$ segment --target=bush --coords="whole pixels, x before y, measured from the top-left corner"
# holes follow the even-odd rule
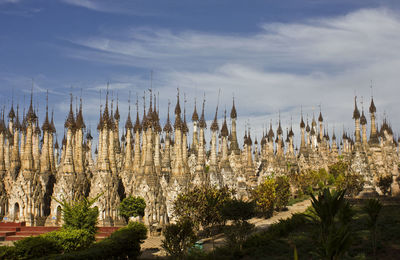
[[[188,218],[183,218],[175,224],[171,224],[166,226],[164,230],[164,235],[165,239],[162,242],[162,246],[170,256],[181,259],[184,259],[188,252],[188,249],[193,246],[196,240],[196,235],[195,235],[193,222]]]
[[[95,239],[95,235],[84,229],[78,229],[62,228],[61,230],[48,233],[43,236],[47,239],[53,240],[62,250],[64,252],[69,252],[83,249],[87,248],[92,244]]]
[[[378,185],[380,189],[384,195],[389,195],[390,193],[391,185],[393,181],[393,179],[391,175],[389,174],[381,176],[380,176],[378,181]]]
[[[111,234],[111,236],[99,242],[94,244],[87,249],[83,250],[55,256],[51,257],[47,257],[47,259],[86,259],[127,259],[125,258],[133,259],[137,259],[140,254],[140,244],[144,242],[147,237],[147,228],[143,224],[136,222],[131,222],[125,227],[118,230]]]
[[[221,210],[221,214],[225,220],[233,220],[233,225],[224,227],[224,233],[227,239],[228,245],[232,247],[238,246],[240,251],[244,242],[254,229],[254,225],[247,222],[247,220],[253,217],[255,212],[255,206],[254,202],[246,202],[242,200],[233,199],[226,202],[225,203]]]
[[[276,186],[276,204],[275,206],[277,210],[281,210],[285,208],[288,204],[291,195],[290,191],[290,187],[289,180],[287,176],[278,176],[275,178]]]
[[[197,230],[200,225],[205,229],[210,229],[216,225],[223,224],[224,221],[220,213],[222,207],[226,201],[230,200],[232,195],[232,191],[226,187],[218,189],[214,187],[199,188],[197,187],[187,192],[179,194],[177,198],[174,202],[174,215],[178,218],[190,218]]]
[[[28,237],[14,243],[14,251],[13,256],[14,254],[15,259],[29,259],[36,258],[48,255],[53,254],[61,253],[62,249],[57,243],[57,242],[44,236],[38,236],[34,237]],[[7,257],[3,259],[8,259]]]
[[[267,179],[253,190],[251,195],[253,200],[255,201],[257,210],[261,213],[267,218],[272,216],[276,201],[276,189],[275,191],[276,185],[275,180],[271,178],[267,178]]]
[[[136,197],[130,196],[122,200],[119,207],[120,215],[126,219],[126,221],[128,221],[130,217],[144,216],[144,211],[146,207],[146,205],[145,200],[141,197]]]
[[[354,173],[348,172],[344,175],[340,175],[336,178],[335,183],[336,189],[339,190],[344,190],[346,191],[346,195],[352,196],[356,196],[357,195],[362,191],[364,183],[364,177],[357,173]]]
[[[248,202],[241,200],[236,199],[233,199],[226,201],[222,207],[220,212],[222,216],[225,220],[242,221],[248,220],[249,219],[253,217],[255,212],[255,206],[254,202]]]
[[[55,200],[61,204],[62,208],[64,224],[63,227],[67,229],[84,229],[88,231],[93,234],[95,234],[97,229],[96,227],[98,219],[99,212],[97,207],[92,207],[93,205],[102,194],[99,194],[96,198],[92,199],[82,198],[81,200],[69,202],[65,200],[61,201]]]
[[[16,251],[14,246],[0,246],[0,259],[8,259],[12,260],[14,259],[18,259],[16,255]]]

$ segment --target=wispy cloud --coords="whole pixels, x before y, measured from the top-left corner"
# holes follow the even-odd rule
[[[85,8],[89,10],[106,13],[110,13],[123,14],[143,16],[153,15],[155,14],[150,12],[139,9],[139,5],[136,4],[136,1],[122,1],[116,0],[112,1],[94,0],[59,0],[66,4],[78,7]]]
[[[351,118],[353,107],[353,95],[364,96],[364,109],[368,107],[370,92],[370,81],[373,80],[375,99],[378,109],[378,119],[382,119],[384,110],[388,114],[395,129],[400,129],[400,121],[395,117],[400,92],[397,85],[400,80],[398,70],[400,66],[400,18],[398,13],[384,9],[363,9],[341,16],[308,20],[301,23],[277,23],[263,24],[258,33],[245,35],[237,34],[215,34],[192,31],[173,32],[167,29],[135,28],[109,34],[94,35],[70,39],[65,54],[73,59],[81,59],[98,64],[114,65],[139,68],[143,71],[154,70],[153,85],[155,92],[159,91],[162,121],[166,116],[166,109],[169,98],[174,104],[177,86],[187,94],[188,119],[193,109],[193,99],[197,97],[198,110],[204,91],[206,94],[207,118],[212,119],[217,103],[217,92],[221,89],[219,117],[222,118],[224,108],[230,109],[233,92],[236,98],[241,130],[248,119],[253,132],[260,136],[263,124],[269,123],[270,118],[275,125],[280,111],[284,128],[289,127],[293,118],[294,129],[297,131],[301,105],[306,118],[318,113],[320,103],[326,121],[339,132],[344,124],[347,129],[354,128]],[[140,99],[143,90],[150,87],[149,76],[134,76],[113,70],[110,80],[112,89],[119,93],[122,118],[126,118],[128,93],[132,90],[132,99],[138,94]],[[107,82],[97,82],[92,84],[85,84],[84,106],[89,108],[87,118],[93,122],[97,122],[99,100],[97,92],[106,88]],[[60,112],[68,109],[68,100],[58,104]],[[87,1],[88,8],[95,2]]]

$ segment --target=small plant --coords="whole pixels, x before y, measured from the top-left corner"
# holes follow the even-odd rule
[[[255,201],[257,210],[261,213],[267,218],[271,217],[272,216],[276,201],[276,185],[275,180],[271,178],[267,178],[267,179],[252,191],[252,199]]]
[[[92,234],[95,234],[97,229],[96,227],[98,219],[99,212],[97,207],[93,207],[93,205],[98,199],[102,194],[100,194],[92,199],[82,198],[81,200],[69,202],[65,200],[60,201],[54,198],[53,199],[60,203],[64,221],[63,228],[70,229],[83,229],[88,231]]]
[[[346,190],[338,191],[331,191],[326,188],[321,192],[319,194],[317,199],[313,194],[311,194],[312,200],[312,212],[309,216],[313,223],[319,226],[320,231],[318,239],[316,242],[319,246],[319,250],[315,253],[322,259],[342,259],[342,258],[349,248],[351,244],[351,233],[349,225],[352,219],[353,213],[349,203],[344,198]]]
[[[376,259],[377,238],[377,223],[379,215],[380,212],[382,208],[382,204],[376,199],[368,199],[364,207],[364,211],[367,213],[368,217],[368,226],[370,230],[372,239],[372,243],[374,258]]]
[[[165,239],[162,242],[162,246],[170,256],[180,259],[184,259],[188,252],[188,249],[193,246],[196,240],[196,236],[195,234],[193,222],[188,218],[184,218],[180,220],[175,224],[171,224],[166,226],[164,230],[164,235]]]
[[[144,216],[144,211],[146,207],[146,205],[145,201],[142,197],[138,197],[130,196],[122,200],[119,207],[120,215],[125,218],[125,219],[128,223],[130,217]]]

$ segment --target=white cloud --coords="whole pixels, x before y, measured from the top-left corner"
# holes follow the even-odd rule
[[[301,23],[274,23],[262,25],[258,33],[247,35],[227,34],[223,35],[191,31],[173,32],[166,30],[146,28],[134,29],[111,35],[102,35],[69,40],[77,47],[67,49],[66,54],[74,58],[103,63],[137,67],[144,69],[155,69],[154,86],[160,93],[161,106],[166,108],[168,98],[174,103],[176,90],[178,86],[188,94],[188,110],[191,115],[193,96],[201,98],[204,90],[207,100],[207,117],[212,118],[217,102],[218,89],[222,90],[220,104],[221,112],[225,106],[230,110],[232,93],[235,93],[241,126],[247,118],[257,133],[261,135],[261,126],[272,118],[275,124],[280,110],[284,128],[289,125],[291,115],[296,130],[301,112],[299,107],[303,106],[304,115],[312,116],[313,111],[317,114],[321,103],[324,116],[330,127],[335,126],[337,136],[341,136],[342,123],[352,134],[354,125],[351,119],[353,107],[353,95],[364,96],[366,112],[369,104],[370,88],[370,81],[373,80],[375,99],[378,109],[378,117],[382,120],[383,110],[388,114],[396,131],[400,126],[400,121],[396,118],[397,104],[400,92],[398,88],[400,61],[400,15],[386,9],[363,9],[341,16],[309,20]],[[120,85],[120,96],[126,96],[129,89],[136,91],[141,88],[148,89],[149,80],[137,77],[133,79],[126,75],[113,75],[113,79]],[[167,112],[164,108],[163,119]]]

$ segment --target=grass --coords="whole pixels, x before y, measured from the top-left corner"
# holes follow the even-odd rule
[[[301,214],[295,214],[292,218],[285,220],[273,225],[267,230],[251,236],[245,243],[242,251],[234,248],[223,247],[217,248],[214,252],[201,258],[205,259],[293,259],[294,247],[296,245],[299,259],[317,259],[312,253],[315,249],[315,240],[317,236],[318,229],[312,224]],[[377,259],[397,259],[400,254],[400,201],[384,205],[378,219],[378,234]],[[345,259],[373,259],[372,245],[370,233],[367,227],[367,216],[362,209],[363,203],[352,204],[355,214],[351,227],[353,232],[353,243]]]

